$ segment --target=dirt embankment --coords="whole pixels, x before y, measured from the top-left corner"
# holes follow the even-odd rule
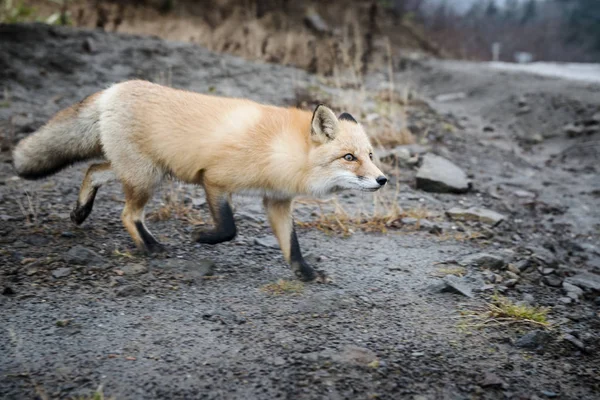
[[[393,108],[379,96],[391,81],[386,73],[369,75],[360,88],[334,84],[300,70],[215,54],[190,44],[165,42],[159,39],[37,26],[0,26],[0,125],[4,141],[0,174],[0,397],[8,399],[37,398],[78,398],[91,395],[101,384],[106,395],[119,399],[158,398],[375,398],[592,399],[600,389],[598,362],[600,324],[598,283],[600,253],[598,247],[598,154],[590,151],[599,134],[591,129],[598,86],[499,73],[474,64],[430,62],[396,76],[393,96],[399,102]],[[363,97],[361,118],[374,127],[398,109],[407,114],[405,124],[418,144],[393,150],[384,168],[397,177],[383,198],[404,209],[394,215],[372,211],[373,196],[348,192],[338,199],[349,215],[332,215],[331,207],[299,202],[294,214],[306,227],[299,229],[300,243],[308,259],[336,279],[333,285],[296,285],[275,243],[257,198],[234,198],[239,235],[234,242],[210,247],[190,243],[192,224],[206,221],[207,211],[202,192],[194,187],[167,188],[149,204],[149,227],[169,249],[166,255],[152,259],[132,252],[130,238],[121,226],[122,192],[116,182],[101,188],[90,220],[77,229],[68,219],[85,166],[76,166],[41,182],[24,182],[14,176],[8,149],[18,139],[37,129],[51,114],[118,80],[145,78],[200,92],[247,97],[275,104],[297,104],[299,90],[342,104]],[[415,175],[442,157],[453,162],[454,180],[470,179],[473,189],[461,194],[426,192],[416,188]],[[503,301],[520,306],[534,322],[523,323]],[[569,122],[586,128],[577,134],[562,130]],[[421,96],[405,96],[408,84]],[[358,218],[352,217],[357,210],[367,211]],[[538,120],[548,123],[537,132]],[[531,310],[548,314],[540,319]]]

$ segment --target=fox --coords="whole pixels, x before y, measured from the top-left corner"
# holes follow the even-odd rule
[[[203,186],[214,227],[195,229],[192,233],[192,241],[212,245],[233,240],[237,233],[231,202],[232,194],[249,192],[261,195],[268,220],[285,259],[298,279],[305,281],[327,282],[330,278],[325,273],[310,266],[302,256],[292,216],[294,197],[301,196],[319,197],[345,190],[378,191],[389,181],[374,162],[372,145],[362,125],[349,113],[336,114],[327,106],[320,104],[312,112],[294,107],[285,107],[263,104],[247,99],[209,95],[168,87],[142,80],[131,80],[112,85],[57,113],[42,127],[18,143],[12,152],[15,172],[24,179],[35,180],[47,177],[75,163],[93,159],[102,161],[89,166],[81,184],[76,203],[70,215],[74,224],[81,225],[91,213],[96,195],[101,186],[112,180],[121,181],[125,202],[121,216],[122,222],[139,250],[148,254],[164,252],[165,248],[146,227],[144,208],[161,182],[168,177],[187,183]]]

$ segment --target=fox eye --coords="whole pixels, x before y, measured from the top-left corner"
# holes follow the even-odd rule
[[[357,158],[353,155],[349,153],[345,155],[344,158],[347,161],[355,161],[356,159]]]
[[[370,160],[373,160],[373,154],[371,153],[369,153],[369,156]]]

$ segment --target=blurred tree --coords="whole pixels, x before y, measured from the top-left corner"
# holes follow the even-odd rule
[[[537,14],[537,0],[530,0],[525,4],[521,20],[521,24],[526,24],[532,21],[536,18]]]

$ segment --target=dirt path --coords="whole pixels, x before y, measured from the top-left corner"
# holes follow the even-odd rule
[[[89,397],[101,384],[106,395],[117,399],[196,398],[467,399],[596,398],[600,388],[598,364],[600,322],[598,293],[588,289],[578,300],[566,301],[562,281],[583,271],[599,274],[597,152],[584,152],[547,162],[549,155],[596,136],[565,140],[562,125],[591,116],[597,109],[598,87],[561,81],[560,86],[539,77],[503,74],[431,61],[416,72],[399,74],[399,82],[413,81],[426,96],[465,91],[466,97],[452,102],[432,102],[435,108],[460,122],[457,131],[428,141],[425,146],[455,162],[473,177],[475,191],[465,195],[431,194],[414,189],[414,170],[402,170],[399,199],[404,209],[422,207],[439,216],[440,236],[407,224],[386,234],[355,233],[350,237],[328,236],[315,229],[300,229],[300,243],[312,262],[335,277],[335,284],[292,286],[283,294],[269,294],[264,285],[292,278],[266,224],[259,199],[242,197],[235,200],[240,236],[232,243],[208,247],[190,243],[191,223],[175,218],[151,222],[151,228],[169,249],[168,256],[152,259],[130,252],[131,241],[119,223],[123,197],[117,184],[102,187],[89,222],[76,229],[68,219],[85,166],[77,166],[39,183],[15,179],[7,150],[0,153],[0,244],[0,399]],[[11,95],[6,107],[0,108],[0,125],[12,129],[19,138],[39,127],[51,114],[114,81],[138,77],[157,80],[198,91],[243,96],[278,104],[294,103],[296,86],[316,85],[317,79],[297,70],[216,55],[196,47],[151,39],[41,27],[0,27],[0,87]],[[548,335],[533,333],[537,328],[523,325],[477,330],[463,326],[460,312],[484,304],[496,289],[515,301],[550,307],[549,319],[556,325]],[[466,265],[460,284],[473,291],[474,297],[440,291],[447,266],[439,264],[483,252],[496,254],[500,270]],[[507,215],[507,221],[494,228],[448,221],[443,212],[454,206],[483,206]],[[177,194],[197,213],[207,216],[201,190],[187,187]],[[548,123],[549,136],[533,142],[527,136],[537,117]],[[369,205],[373,198],[349,193],[340,199],[348,209]],[[517,285],[507,286],[506,264],[531,266],[519,272]],[[298,204],[296,218],[310,221],[314,206]],[[471,231],[488,234],[486,240],[455,240]],[[523,119],[515,117],[522,95],[530,109]],[[161,196],[155,196],[149,211],[161,208]],[[28,213],[27,191],[35,213]],[[534,337],[529,345],[522,340],[527,334]],[[547,110],[555,102],[566,106]]]

